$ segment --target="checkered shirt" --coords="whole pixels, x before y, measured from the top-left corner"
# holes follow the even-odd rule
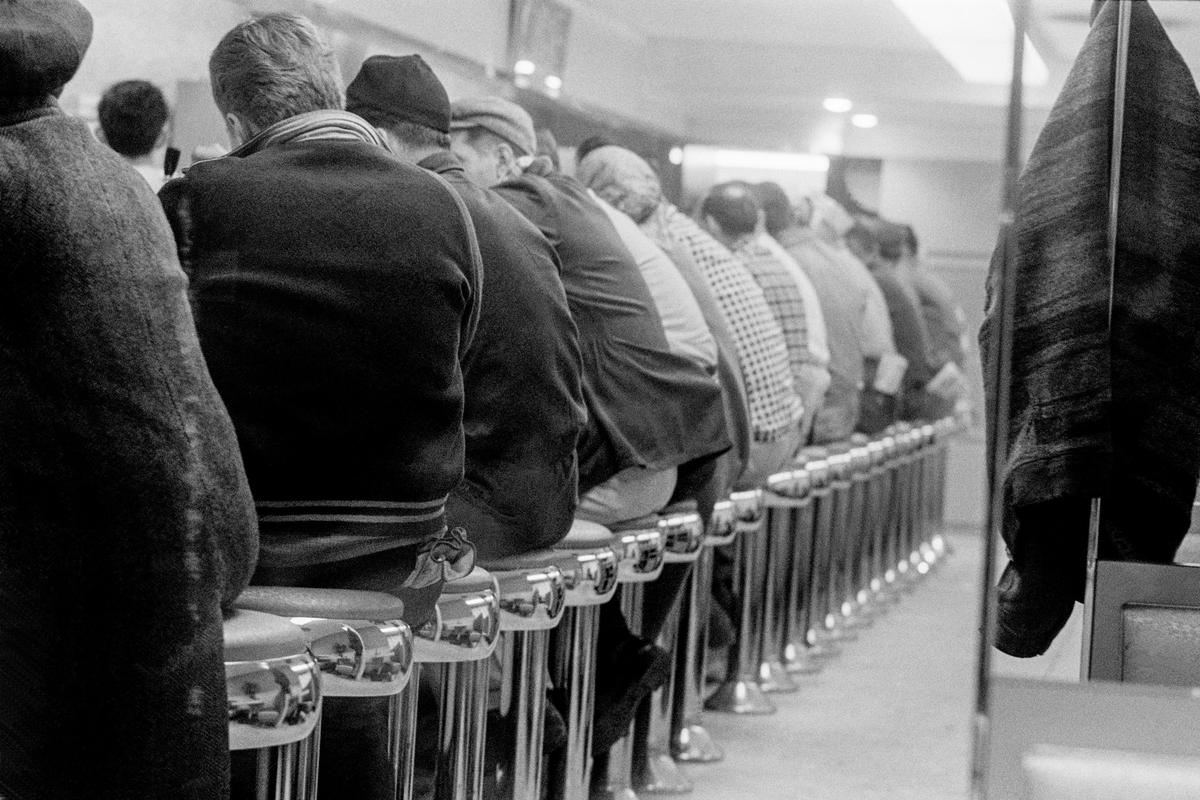
[[[737,350],[747,394],[754,441],[766,443],[776,441],[798,424],[803,410],[789,366],[788,352],[783,335],[760,288],[751,275],[727,249],[701,229],[694,221],[671,206],[665,216],[665,232],[679,246],[690,254],[709,285],[726,319]]]
[[[733,255],[739,260],[761,288],[769,308],[782,330],[787,349],[792,374],[797,386],[801,386],[804,377],[803,364],[816,362],[808,348],[808,329],[803,297],[786,264],[753,237],[749,236],[737,241],[732,250]]]

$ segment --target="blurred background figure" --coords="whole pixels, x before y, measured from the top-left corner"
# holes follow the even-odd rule
[[[161,187],[169,173],[163,169],[169,130],[170,110],[164,95],[155,85],[143,80],[128,80],[114,84],[105,91],[98,106],[99,127],[98,138],[131,163],[155,190]]]

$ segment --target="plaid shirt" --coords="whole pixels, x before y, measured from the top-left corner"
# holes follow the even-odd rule
[[[789,362],[795,383],[799,387],[806,378],[803,368],[805,364],[817,362],[808,348],[808,329],[803,297],[786,264],[753,236],[747,236],[736,242],[732,252],[738,258],[761,288],[770,309],[782,330],[787,349]]]
[[[762,291],[753,278],[723,246],[705,232],[691,219],[674,207],[667,207],[664,219],[664,232],[672,242],[690,254],[708,282],[727,321],[736,346],[747,394],[754,440],[766,443],[776,441],[798,424],[803,410],[789,366],[787,347]]]

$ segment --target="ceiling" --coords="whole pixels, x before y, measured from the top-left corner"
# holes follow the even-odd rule
[[[648,63],[643,101],[650,107],[675,111],[690,135],[709,141],[775,149],[876,152],[894,147],[910,149],[934,137],[959,140],[946,146],[971,149],[973,143],[998,157],[1009,88],[967,84],[889,0],[566,0],[578,13],[600,15],[645,39]],[[1030,37],[1051,70],[1047,86],[1027,89],[1028,124],[1033,132],[1041,125],[1087,33],[1091,0],[1031,0]],[[1171,0],[1154,0],[1152,4],[1190,64],[1200,65],[1200,3]],[[878,128],[861,132],[820,108],[823,97],[848,96],[859,110],[878,115]]]

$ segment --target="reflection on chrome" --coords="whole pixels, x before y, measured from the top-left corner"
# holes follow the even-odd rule
[[[225,667],[230,746],[233,750],[256,749],[287,744],[306,738],[315,727],[321,700],[321,691],[316,664],[307,652],[287,657],[262,661],[226,662]]]
[[[760,530],[765,519],[765,503],[763,493],[761,489],[733,492],[730,497],[734,507],[737,531],[739,534],[752,533]]]
[[[721,500],[714,505],[706,537],[706,544],[713,546],[720,546],[727,545],[733,542],[736,536],[736,514],[733,502],[729,500]]]
[[[664,552],[662,534],[656,529],[623,531],[615,535],[620,554],[619,571],[619,581],[625,583],[646,582],[657,578],[661,572],[664,561]]]
[[[562,574],[556,566],[551,565],[530,570],[519,570],[493,573],[497,576],[500,592],[501,623],[504,630],[531,630],[552,628],[558,623],[565,607],[565,587]]]
[[[473,581],[471,590],[456,589],[455,582],[446,583],[431,618],[414,632],[414,660],[423,663],[443,663],[486,659],[494,650],[500,627],[500,609],[498,588],[494,578],[482,588]]]
[[[617,553],[609,546],[592,551],[564,552],[558,566],[563,578],[565,593],[566,606],[581,606],[602,604],[611,598],[616,589],[619,569]]]
[[[676,514],[671,514],[659,520],[658,527],[663,537],[663,545],[666,559],[670,561],[693,561],[704,543],[704,522],[697,511],[689,511]]]
[[[370,621],[307,619],[298,623],[308,638],[310,651],[323,675],[325,694],[332,696],[388,695],[402,691],[410,676],[413,653],[412,632],[404,621]]]

